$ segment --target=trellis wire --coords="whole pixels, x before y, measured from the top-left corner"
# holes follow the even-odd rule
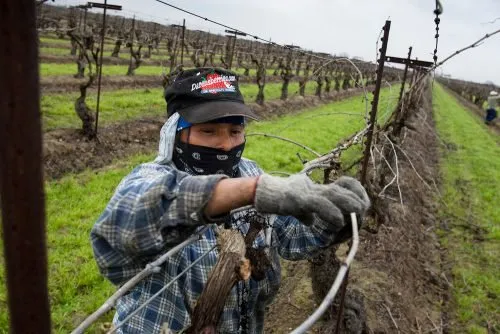
[[[135,310],[128,315],[125,319],[111,329],[108,333],[109,334],[113,333],[122,326],[135,315],[146,306],[159,296],[169,287],[182,276],[191,268],[200,261],[204,258],[212,251],[216,248],[216,244],[208,250],[194,261],[168,283]]]
[[[291,334],[300,334],[304,333],[316,322],[317,322],[333,301],[350,265],[351,264],[358,249],[359,241],[357,218],[355,212],[350,214],[352,229],[352,245],[346,259],[342,264],[339,270],[332,286],[320,305],[308,319],[301,324],[301,325],[291,332]]]
[[[122,286],[97,310],[83,321],[71,334],[77,334],[82,333],[86,329],[100,317],[114,306],[117,300],[136,285],[140,281],[147,276],[160,270],[159,266],[163,264],[166,260],[183,249],[184,247],[197,241],[207,231],[210,226],[206,225],[201,230],[167,252],[151,263],[147,264],[145,268]]]

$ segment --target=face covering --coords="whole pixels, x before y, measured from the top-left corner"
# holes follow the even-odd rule
[[[238,169],[242,154],[245,146],[245,142],[233,148],[229,151],[202,146],[193,145],[182,142],[178,136],[175,143],[173,155],[173,161],[179,170],[182,170],[192,175],[224,174],[230,177],[234,177],[238,175]]]

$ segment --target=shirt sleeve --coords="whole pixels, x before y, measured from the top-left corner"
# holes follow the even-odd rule
[[[322,249],[334,243],[338,243],[346,239],[345,230],[351,226],[347,225],[340,230],[336,230],[326,222],[316,217],[313,224],[309,226],[305,225],[295,218],[290,216],[278,216],[275,221],[273,227],[274,238],[277,243],[276,246],[281,257],[288,260],[302,260],[310,258]]]
[[[218,181],[227,176],[220,175],[200,176],[192,176],[168,166],[153,164],[145,164],[138,167],[121,182],[107,206],[91,231],[91,240],[95,258],[102,274],[115,284],[120,284],[135,275],[157,256],[190,236],[199,225],[215,222],[206,218],[203,211]]]

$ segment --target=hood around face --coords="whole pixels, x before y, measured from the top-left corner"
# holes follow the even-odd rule
[[[177,125],[180,117],[177,112],[171,115],[163,126],[160,132],[159,150],[158,155],[154,161],[154,162],[159,164],[164,165],[168,164],[172,162],[172,158],[175,141],[176,134],[177,130]]]

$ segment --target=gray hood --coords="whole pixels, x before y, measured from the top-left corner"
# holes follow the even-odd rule
[[[172,116],[170,116],[163,126],[160,132],[159,151],[158,155],[154,161],[156,163],[163,165],[169,164],[172,160],[173,151],[175,142],[176,133],[178,121],[180,116],[176,111]]]

